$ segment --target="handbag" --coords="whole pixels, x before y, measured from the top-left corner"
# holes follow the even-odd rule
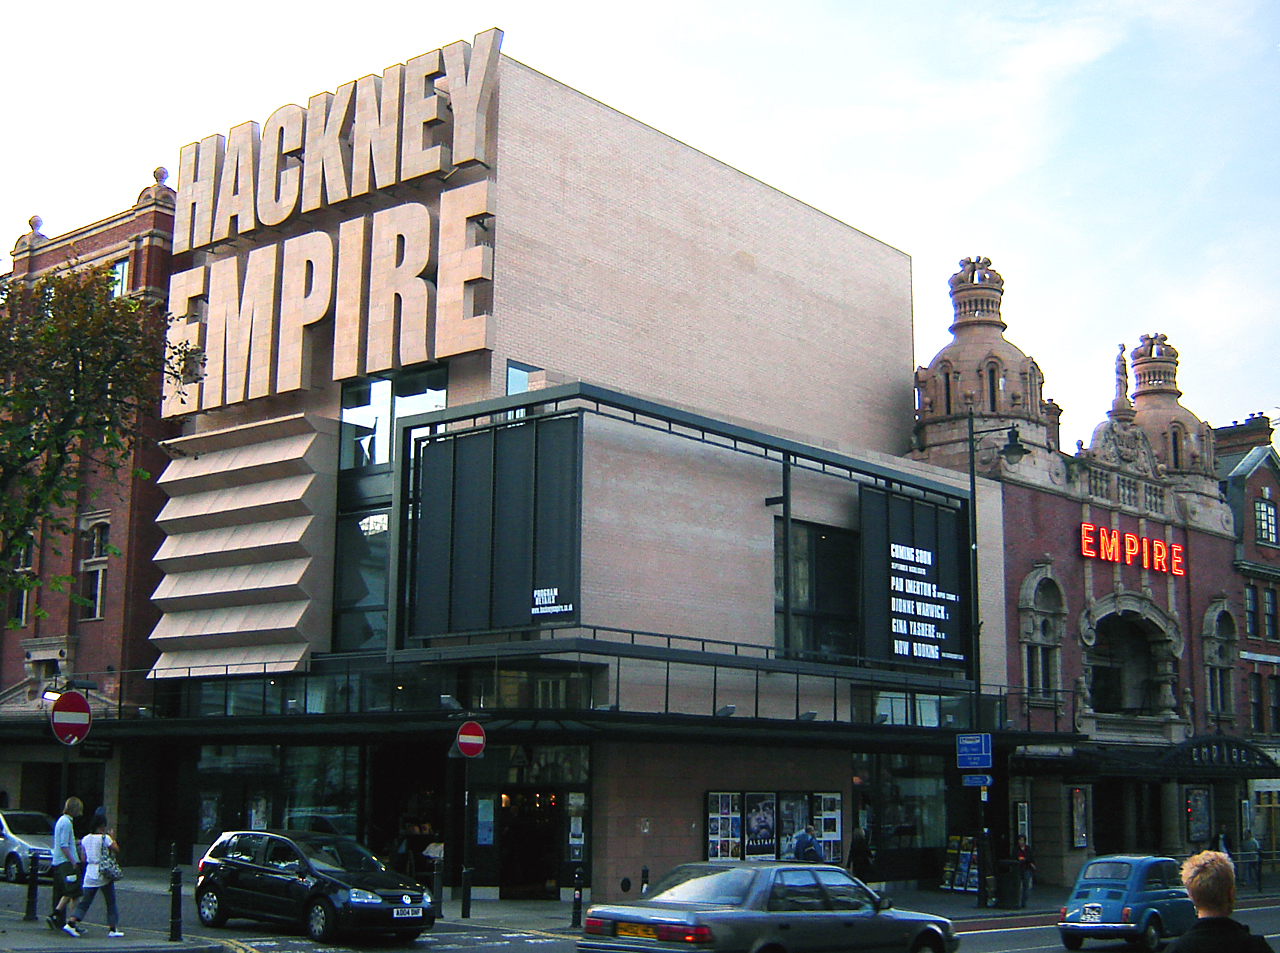
[[[104,834],[100,849],[100,857],[98,863],[100,878],[107,882],[116,882],[123,878],[123,872],[114,854],[109,847],[109,838]]]

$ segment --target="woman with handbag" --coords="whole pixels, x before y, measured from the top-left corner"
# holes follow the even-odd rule
[[[107,905],[108,937],[120,937],[124,935],[118,928],[119,920],[114,882],[122,876],[116,857],[120,847],[108,831],[108,823],[104,812],[94,816],[92,832],[84,837],[81,842],[86,863],[82,896],[73,914],[67,921],[75,929],[90,907],[98,891],[102,891]]]

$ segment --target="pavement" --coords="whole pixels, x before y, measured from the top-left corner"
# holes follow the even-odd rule
[[[25,921],[25,891],[14,889],[4,891],[5,902],[0,908],[0,953],[64,953],[73,948],[81,953],[243,953],[250,948],[242,941],[187,937],[180,941],[169,941],[169,921],[145,924],[124,923],[125,938],[107,938],[99,899],[85,923],[87,934],[79,939],[49,929],[43,919],[49,907],[48,882],[40,883],[37,921]],[[1056,923],[1058,911],[1068,888],[1051,886],[1035,887],[1026,908],[978,907],[977,894],[916,887],[910,884],[875,885],[883,895],[892,898],[895,907],[940,915],[954,920],[960,933],[1011,926],[1041,926]],[[445,897],[440,924],[512,932],[528,932],[572,937],[581,931],[573,925],[572,902],[542,901],[472,900],[469,919],[461,918],[461,901]],[[159,894],[168,894],[172,871],[168,868],[129,867],[121,890]],[[1280,873],[1266,875],[1261,889],[1251,886],[1239,891],[1238,910],[1280,902]],[[193,871],[180,867],[184,907],[190,912]]]

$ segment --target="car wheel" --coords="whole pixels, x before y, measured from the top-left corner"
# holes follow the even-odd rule
[[[941,939],[936,936],[930,935],[919,938],[912,948],[912,953],[944,953],[944,948]]]
[[[1079,936],[1067,934],[1061,934],[1061,940],[1065,949],[1074,951],[1082,949],[1083,943],[1083,938]]]
[[[22,883],[24,879],[22,866],[20,861],[16,854],[10,854],[5,862],[4,869],[5,879],[10,883]]]
[[[220,927],[227,921],[227,913],[221,901],[220,895],[215,888],[210,887],[197,893],[196,902],[199,920],[204,926],[214,928]]]
[[[405,942],[413,942],[420,936],[423,931],[419,929],[401,930],[394,932],[398,941]]]
[[[1162,946],[1162,935],[1160,921],[1153,918],[1142,931],[1137,945],[1148,953],[1154,953]]]
[[[326,942],[334,937],[336,925],[335,921],[336,917],[334,909],[327,899],[318,898],[309,904],[306,910],[305,921],[306,932],[310,939],[317,942]]]

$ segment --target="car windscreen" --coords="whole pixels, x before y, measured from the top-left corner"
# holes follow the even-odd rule
[[[739,905],[743,903],[757,874],[754,870],[736,867],[718,869],[710,867],[681,867],[675,869],[656,882],[645,896],[644,900],[680,903],[705,903],[727,905]]]
[[[1133,867],[1129,862],[1115,861],[1099,861],[1088,865],[1081,876],[1082,881],[1102,880],[1119,881],[1128,881]]]
[[[13,834],[21,836],[38,835],[48,836],[52,834],[54,825],[53,819],[41,813],[7,813],[3,816],[8,827]]]
[[[295,842],[313,866],[319,870],[358,872],[381,871],[386,869],[382,863],[368,851],[356,842],[345,838],[335,837],[333,838],[314,838],[300,839]]]

